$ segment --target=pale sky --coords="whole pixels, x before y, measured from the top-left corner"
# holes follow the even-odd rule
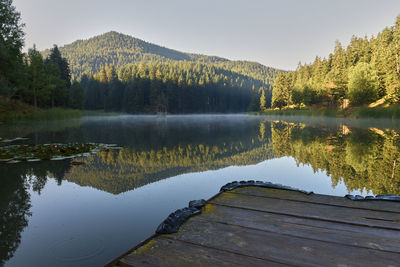
[[[352,35],[365,36],[375,35],[385,27],[393,25],[396,17],[400,12],[400,0],[235,0],[14,0],[14,4],[21,13],[22,19],[26,26],[26,49],[36,44],[38,49],[50,48],[54,44],[61,46],[79,39],[84,39],[113,30],[139,38],[152,43],[181,51],[219,56],[234,60],[249,60],[286,70],[295,69],[299,61],[309,63],[317,56],[326,57],[333,49],[335,40],[339,40],[342,44],[347,45]]]

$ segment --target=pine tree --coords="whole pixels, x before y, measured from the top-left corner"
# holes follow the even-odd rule
[[[23,64],[23,56],[21,52],[24,42],[24,33],[21,29],[25,26],[19,21],[21,20],[20,15],[12,4],[12,0],[0,0],[0,78],[0,94],[10,99],[17,93],[18,89],[23,83],[23,73],[24,69]]]
[[[36,49],[35,45],[33,48],[29,50],[28,54],[29,62],[28,73],[29,87],[29,91],[32,96],[32,101],[35,108],[37,108],[39,104],[44,105],[46,104],[50,96],[50,91],[47,85],[45,69],[42,56]]]
[[[53,45],[55,46],[50,50],[50,55],[46,58],[45,63],[46,64],[53,62],[57,64],[59,68],[60,72],[60,79],[64,81],[67,88],[70,88],[71,84],[71,74],[69,66],[67,59],[62,57],[57,45]]]

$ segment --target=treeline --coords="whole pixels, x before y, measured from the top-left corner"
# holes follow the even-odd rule
[[[22,29],[24,25],[20,23],[20,15],[12,4],[11,0],[0,1],[0,8],[1,12],[0,23],[2,26],[0,29],[0,96],[8,101],[13,100],[19,100],[32,105],[36,108],[41,107],[45,108],[49,107],[66,106],[77,108],[83,106],[79,103],[79,96],[83,101],[83,90],[78,83],[71,84],[71,74],[67,60],[61,56],[57,46],[51,49],[49,55],[44,59],[39,51],[34,47],[29,50],[27,54],[22,53],[22,49],[24,42],[24,33]]]
[[[157,112],[180,113],[223,112],[237,112],[251,110],[258,110],[259,104],[259,95],[264,90],[271,100],[271,87],[262,81],[218,67],[212,64],[196,62],[179,61],[171,62],[144,62],[126,65],[117,69],[112,65],[107,65],[94,75],[84,75],[80,80],[85,92],[84,108],[90,110],[122,111],[130,113],[153,113]]]
[[[349,99],[352,105],[368,104],[382,98],[389,102],[398,102],[400,95],[400,69],[399,65],[400,39],[400,15],[394,26],[386,28],[375,37],[367,38],[360,38],[353,36],[346,49],[338,41],[333,52],[326,58],[322,59],[318,57],[310,64],[299,65],[296,71],[278,74],[274,82],[274,88],[272,98],[272,107],[280,108],[291,105],[309,105],[337,106],[343,103],[344,99]]]
[[[214,64],[218,67],[263,81],[267,84],[271,84],[276,75],[278,70],[254,62],[242,61],[231,61],[227,59],[215,56],[211,56],[181,52],[163,47],[126,35],[113,31],[100,35],[96,36],[86,40],[79,40],[67,45],[60,47],[60,52],[70,63],[73,79],[80,79],[84,74],[88,75],[99,72],[106,65],[112,65],[117,68],[130,64],[142,62],[165,62],[184,61],[197,62],[209,64]],[[50,50],[46,50],[42,52],[45,57],[50,54]]]
[[[111,32],[87,40],[75,42],[60,49],[56,46],[42,54],[33,47],[27,54],[22,53],[24,38],[23,26],[20,22],[20,15],[12,5],[12,0],[1,1],[1,9],[4,14],[0,18],[2,24],[0,46],[0,100],[20,100],[37,108],[62,107],[93,110],[120,111],[131,113],[145,113],[166,112],[171,113],[232,112],[259,111],[261,95],[263,107],[270,107],[272,95],[271,83],[278,71],[253,62],[239,61],[231,61],[217,57],[185,53],[148,43],[132,37],[115,32]]]
[[[69,107],[78,109],[83,107],[83,89],[76,80],[71,85],[71,76],[68,64],[65,58],[62,58],[56,44],[50,54],[46,59],[43,59],[41,53],[34,48],[29,49],[28,53],[22,55],[22,61],[17,65],[19,75],[18,82],[14,83],[10,80],[5,79],[5,86],[1,89],[0,94],[7,99],[20,100],[37,108]]]

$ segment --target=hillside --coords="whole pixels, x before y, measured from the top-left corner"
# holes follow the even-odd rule
[[[354,35],[346,47],[337,41],[334,49],[327,58],[316,57],[314,61],[309,64],[299,65],[296,71],[278,74],[274,82],[274,89],[272,99],[272,107],[281,108],[288,108],[292,106],[318,106],[328,108],[337,107],[344,107],[345,99],[348,99],[351,106],[360,106],[370,104],[380,99],[387,104],[400,103],[400,71],[399,58],[400,36],[400,14],[392,27],[385,28],[375,36],[367,37],[358,37]]]
[[[79,40],[59,48],[62,55],[67,58],[70,65],[73,77],[78,78],[84,74],[95,73],[99,72],[105,65],[114,65],[116,68],[129,64],[140,62],[147,62],[151,61],[156,62],[183,61],[187,61],[216,64],[228,70],[260,80],[268,84],[277,74],[278,70],[257,63],[244,61],[230,61],[226,59],[214,56],[209,56],[182,52],[160,46],[126,35],[113,31],[96,36],[86,40]],[[44,50],[43,55],[45,58],[50,52],[50,50]]]

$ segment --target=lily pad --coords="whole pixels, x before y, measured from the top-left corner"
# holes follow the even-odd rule
[[[54,160],[61,160],[68,159],[76,157],[81,157],[89,155],[93,152],[96,151],[96,152],[113,148],[115,145],[100,144],[90,143],[77,143],[61,144],[38,144],[16,145],[0,146],[0,161],[4,161],[8,163],[14,163],[22,161]]]

